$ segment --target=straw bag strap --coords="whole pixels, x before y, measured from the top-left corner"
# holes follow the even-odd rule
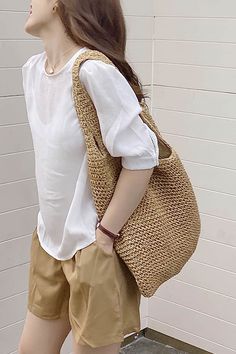
[[[72,74],[73,80],[75,84],[73,86],[73,90],[74,98],[77,103],[78,109],[84,114],[85,110],[89,103],[93,104],[90,97],[87,92],[79,78],[79,71],[82,64],[84,62],[87,60],[100,60],[106,63],[111,65],[116,66],[106,55],[101,52],[97,50],[88,49],[79,55],[74,64],[72,70]],[[158,141],[162,143],[170,152],[170,156],[174,151],[174,150],[164,139],[161,135],[152,116],[149,112],[149,108],[145,101],[141,101],[140,104],[142,111],[140,115],[142,119],[152,131],[156,134]],[[86,131],[93,134],[94,128],[92,124],[89,128],[87,120],[83,120],[83,115],[82,113],[80,119],[84,129]],[[99,127],[99,122],[93,122],[98,129]],[[83,97],[83,103],[82,101],[79,97]],[[84,104],[84,109],[83,107],[81,104]],[[162,150],[160,149],[160,154]],[[161,153],[159,157],[161,158]]]

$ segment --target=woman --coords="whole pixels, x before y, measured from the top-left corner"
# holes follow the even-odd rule
[[[141,295],[134,278],[125,264],[115,251],[113,238],[108,236],[108,232],[116,236],[143,197],[153,170],[158,160],[158,146],[156,136],[142,121],[139,115],[141,111],[139,102],[144,98],[140,82],[125,59],[126,33],[124,18],[119,0],[33,0],[30,9],[30,13],[24,28],[27,33],[42,39],[45,51],[30,57],[22,68],[23,82],[28,118],[32,134],[35,156],[35,173],[38,191],[39,205],[37,224],[32,237],[29,278],[28,309],[24,326],[19,345],[19,354],[28,353],[58,354],[67,335],[72,330],[74,354],[81,353],[114,354],[119,352],[124,335],[140,331],[140,317],[139,308]],[[102,52],[114,62],[115,66],[96,60],[88,60],[83,63],[79,72],[80,78],[96,108],[104,144],[112,156],[121,156],[123,168],[114,195],[101,221],[103,229],[97,228],[97,215],[90,188],[87,168],[86,147],[82,130],[76,113],[72,96],[72,67],[76,59],[88,49],[95,49]]]

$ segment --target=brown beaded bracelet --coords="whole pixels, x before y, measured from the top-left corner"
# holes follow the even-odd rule
[[[120,233],[116,234],[113,233],[101,225],[101,223],[99,219],[96,227],[97,228],[99,229],[108,236],[114,241],[118,238],[120,237]]]

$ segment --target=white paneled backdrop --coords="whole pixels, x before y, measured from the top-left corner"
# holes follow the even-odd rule
[[[197,250],[180,274],[161,286],[153,297],[148,299],[142,297],[141,308],[142,328],[149,327],[168,335],[217,354],[236,354],[236,163],[236,0],[122,0],[122,4],[127,22],[127,58],[140,77],[145,89],[152,98],[148,103],[162,134],[177,150],[192,181],[199,205],[202,223],[202,231]],[[21,67],[30,56],[44,50],[40,40],[25,33],[23,29],[28,13],[30,1],[12,1],[0,0],[0,217],[0,354],[17,353],[17,346],[25,319],[26,309],[30,243],[38,211],[38,200],[34,170],[33,146],[27,118],[22,86]],[[62,354],[71,354],[71,333],[63,345]]]
[[[236,200],[236,2],[231,0],[155,0],[155,10],[153,92],[152,108],[155,119],[163,135],[177,150],[192,181],[199,205],[202,223],[201,237],[196,251],[181,273],[163,285],[148,302],[148,326],[152,328],[213,353],[224,354],[236,353]]]

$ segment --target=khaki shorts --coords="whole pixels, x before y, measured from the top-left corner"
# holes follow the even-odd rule
[[[86,344],[93,348],[123,341],[125,335],[140,331],[140,301],[141,295],[135,279],[124,262],[113,248],[113,253],[109,254],[105,251],[95,242],[76,252],[72,258],[64,261],[58,260],[48,254],[41,246],[38,237],[36,228],[32,234],[29,275],[28,309],[37,316],[44,319],[55,319],[69,315],[73,335],[77,343]]]

